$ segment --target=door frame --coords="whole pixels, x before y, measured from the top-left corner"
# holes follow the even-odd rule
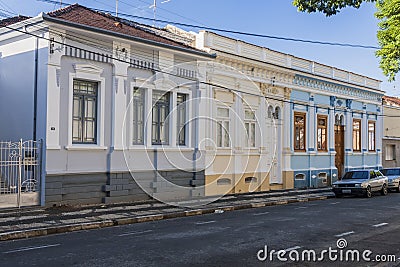
[[[340,180],[345,170],[345,130],[344,119],[344,115],[340,114],[336,114],[335,118],[334,133],[335,153],[336,151],[335,160],[335,167],[337,168],[338,176],[338,180]],[[339,147],[338,145],[337,136],[340,135],[341,143]],[[340,162],[336,162],[339,160],[340,158]],[[337,150],[340,149],[340,151]]]

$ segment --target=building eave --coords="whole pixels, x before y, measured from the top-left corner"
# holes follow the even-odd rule
[[[197,51],[193,49],[175,46],[146,39],[125,34],[119,33],[104,29],[94,27],[86,25],[68,21],[52,17],[46,14],[43,14],[43,20],[49,22],[53,23],[72,27],[81,29],[98,33],[103,34],[109,35],[128,40],[142,43],[150,45],[157,46],[182,52],[197,56],[203,58],[215,58],[216,56],[215,54],[211,54],[201,51]]]

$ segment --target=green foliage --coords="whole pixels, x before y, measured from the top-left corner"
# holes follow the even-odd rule
[[[374,2],[377,0],[294,0],[293,3],[298,9],[299,11],[306,12],[321,12],[328,16],[334,15],[341,11],[340,9],[350,6],[350,7],[359,8],[363,2]]]
[[[379,29],[377,35],[380,47],[382,47],[375,54],[380,57],[380,67],[383,71],[384,74],[388,77],[389,81],[394,81],[396,75],[400,70],[400,0],[382,0],[377,2],[377,7],[378,11],[374,14],[380,21],[378,25]]]
[[[327,16],[336,15],[342,8],[349,7],[359,8],[363,2],[376,2],[377,11],[375,15],[380,21],[378,25],[379,29],[377,35],[380,48],[375,54],[380,58],[380,67],[388,78],[389,81],[394,81],[396,74],[400,72],[400,0],[294,0],[293,4],[297,7],[299,11],[306,12],[321,12]]]

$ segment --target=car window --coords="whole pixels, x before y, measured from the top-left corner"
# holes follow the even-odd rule
[[[391,176],[400,175],[400,169],[385,169],[381,171],[383,172],[382,173],[387,176]]]
[[[368,179],[368,171],[352,171],[348,172],[344,175],[343,179]]]
[[[374,171],[370,171],[370,176],[371,180],[372,178],[376,178],[376,175]]]
[[[376,176],[379,177],[383,176],[380,171],[375,171]]]

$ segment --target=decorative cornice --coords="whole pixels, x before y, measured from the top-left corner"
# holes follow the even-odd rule
[[[371,92],[369,91],[356,88],[333,83],[327,81],[319,80],[302,76],[296,75],[293,81],[293,84],[302,87],[312,88],[312,89],[325,91],[335,95],[341,95],[345,97],[349,97],[356,98],[363,100],[367,100],[374,101],[381,103],[383,94]]]
[[[236,71],[241,73],[251,79],[253,78],[264,79],[272,83],[277,82],[282,83],[291,84],[293,79],[295,75],[287,71],[278,70],[273,68],[267,68],[267,66],[263,64],[258,64],[249,60],[232,57],[228,57],[220,55],[217,58],[217,63],[216,68],[218,68],[228,72]]]

